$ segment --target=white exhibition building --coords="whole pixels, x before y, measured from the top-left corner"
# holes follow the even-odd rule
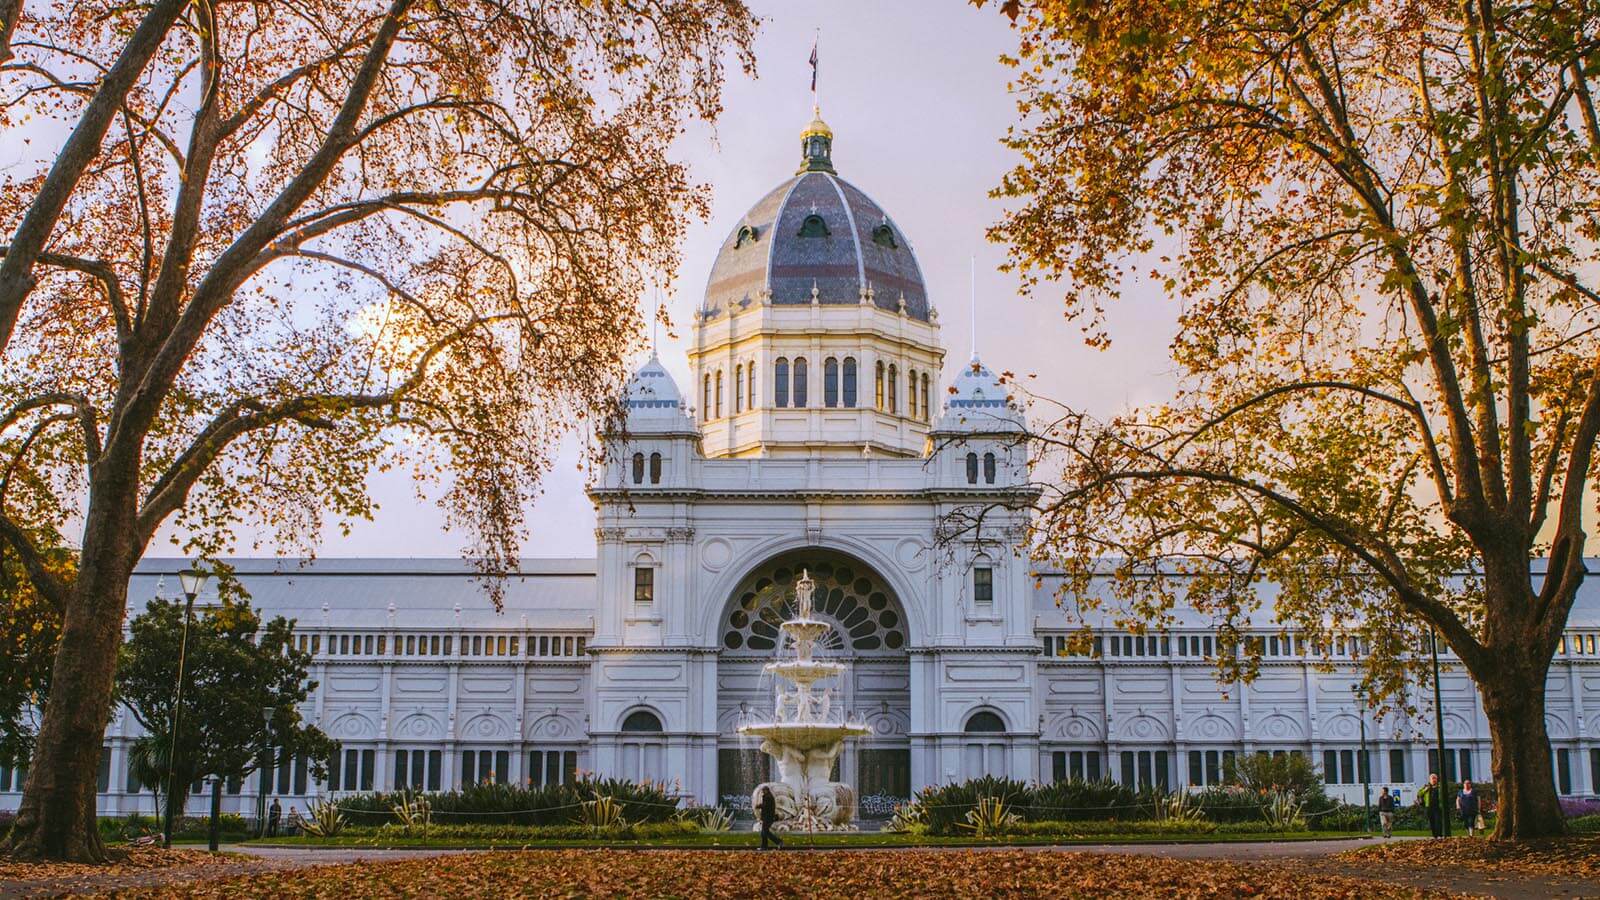
[[[761,199],[729,230],[693,324],[687,391],[652,357],[626,387],[627,434],[610,438],[613,462],[591,484],[598,552],[594,559],[529,559],[504,584],[504,612],[495,612],[469,564],[459,560],[384,559],[234,560],[240,579],[263,614],[293,617],[298,645],[312,654],[315,689],[303,713],[342,746],[326,784],[315,782],[304,760],[284,760],[265,777],[227,785],[223,808],[252,815],[263,789],[288,811],[330,792],[452,787],[481,779],[542,784],[585,774],[664,781],[697,803],[739,802],[768,775],[767,759],[737,728],[774,703],[762,666],[773,658],[788,589],[805,569],[817,582],[815,615],[836,625],[828,656],[847,665],[837,697],[871,732],[840,756],[838,779],[857,786],[866,816],[926,785],[990,774],[1041,782],[1078,775],[1169,787],[1217,782],[1230,754],[1303,752],[1321,767],[1332,793],[1360,802],[1359,752],[1364,731],[1373,786],[1400,786],[1407,801],[1432,765],[1431,690],[1421,697],[1422,718],[1376,717],[1353,695],[1359,646],[1336,647],[1333,671],[1321,670],[1303,641],[1257,614],[1267,658],[1248,686],[1216,682],[1217,628],[1191,613],[1173,628],[1141,635],[1098,627],[1092,653],[1070,653],[1068,616],[1056,604],[1056,582],[1014,550],[1026,532],[1025,513],[994,512],[981,536],[936,539],[949,512],[1026,486],[1029,463],[1013,437],[1022,419],[999,379],[975,357],[946,383],[939,321],[906,232],[870,198],[834,172],[831,130],[818,118],[803,132],[801,169]],[[1560,793],[1592,795],[1600,791],[1600,582],[1586,584],[1547,683],[1549,729]],[[1442,679],[1448,773],[1488,778],[1491,746],[1480,702],[1459,664]],[[125,711],[108,724],[100,776],[102,813],[153,811],[153,795],[130,778],[127,750],[140,728]],[[179,560],[146,559],[130,585],[133,615],[154,596],[178,597]],[[19,803],[22,772],[0,768],[0,809]]]

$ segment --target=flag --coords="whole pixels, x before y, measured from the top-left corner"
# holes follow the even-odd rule
[[[818,48],[815,41],[809,58],[809,62],[811,69],[811,89],[814,94],[817,89]]]

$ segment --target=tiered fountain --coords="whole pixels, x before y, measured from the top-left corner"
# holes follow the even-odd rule
[[[848,721],[844,709],[834,707],[832,689],[817,685],[846,671],[842,663],[813,659],[815,644],[834,628],[827,622],[813,617],[814,582],[804,570],[795,585],[797,616],[779,625],[787,639],[779,647],[780,658],[763,668],[777,679],[772,721],[741,725],[740,734],[762,738],[761,751],[776,760],[779,780],[757,786],[752,803],[758,809],[762,788],[773,791],[779,819],[774,828],[786,831],[850,831],[856,793],[850,786],[828,780],[833,766],[848,739],[865,735],[871,731],[865,724]],[[792,644],[793,658],[786,657],[786,648]]]

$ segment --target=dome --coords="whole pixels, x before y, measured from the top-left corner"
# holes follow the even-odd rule
[[[873,199],[834,172],[831,159],[832,130],[818,116],[802,134],[803,162],[799,173],[775,187],[743,216],[722,244],[708,280],[703,312],[709,319],[761,303],[765,291],[773,305],[808,305],[815,301],[824,305],[856,305],[864,302],[868,291],[877,308],[905,315],[926,322],[932,313],[920,267],[905,234]]]
[[[623,390],[622,399],[628,430],[636,432],[693,430],[694,426],[690,420],[679,388],[653,352],[650,360],[631,377]]]
[[[1006,385],[975,356],[956,377],[939,423],[939,431],[1011,431],[1023,427],[1023,416],[1011,401]]]

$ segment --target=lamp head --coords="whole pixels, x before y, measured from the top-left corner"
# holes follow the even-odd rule
[[[198,595],[209,577],[209,573],[192,568],[183,569],[179,574],[179,578],[182,590],[186,597],[191,600]]]

